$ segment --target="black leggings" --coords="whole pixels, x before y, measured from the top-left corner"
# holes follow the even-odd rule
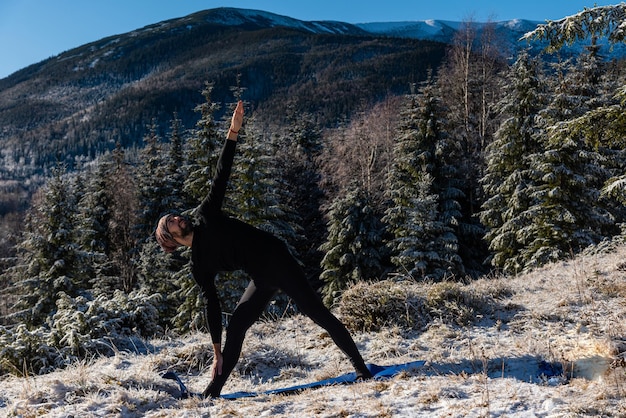
[[[217,397],[230,374],[238,361],[246,332],[260,316],[267,305],[279,289],[285,293],[295,302],[300,312],[308,316],[317,324],[327,331],[335,343],[350,360],[359,377],[367,377],[371,376],[350,334],[343,324],[328,310],[312,287],[311,287],[297,263],[293,259],[288,262],[280,265],[282,270],[287,270],[292,273],[289,278],[286,274],[277,275],[279,280],[275,285],[259,284],[251,281],[241,298],[230,319],[226,332],[225,344],[223,348],[223,359],[222,374],[215,377],[204,392],[205,396]]]

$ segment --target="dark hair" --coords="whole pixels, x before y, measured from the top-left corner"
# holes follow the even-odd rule
[[[180,245],[173,237],[167,227],[167,221],[170,217],[175,215],[173,214],[169,214],[161,217],[158,222],[155,232],[155,236],[158,243],[165,252],[170,253],[175,251]]]

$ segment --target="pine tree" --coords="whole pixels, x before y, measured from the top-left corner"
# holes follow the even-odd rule
[[[138,235],[149,238],[159,218],[167,208],[163,207],[169,202],[170,192],[169,188],[165,187],[167,178],[166,171],[167,166],[164,148],[160,137],[157,132],[157,126],[153,120],[148,133],[144,138],[145,145],[140,152],[140,164],[136,173],[140,207],[138,211]]]
[[[220,106],[212,101],[211,96],[213,88],[213,84],[207,83],[202,93],[206,101],[195,108],[200,114],[200,118],[197,123],[187,149],[187,157],[184,171],[186,176],[182,184],[185,201],[185,207],[196,207],[209,192],[214,170],[218,160],[223,141],[223,137],[218,131],[215,115]],[[175,298],[180,301],[180,305],[175,316],[172,321],[177,330],[186,331],[196,329],[206,329],[206,323],[205,302],[201,290],[193,280],[189,263],[184,263],[173,278],[178,289],[175,294]],[[181,254],[182,260],[189,260],[191,256],[191,249],[186,249]]]
[[[202,93],[205,98],[205,102],[195,108],[196,112],[200,113],[200,119],[196,124],[196,128],[191,138],[187,152],[187,162],[186,172],[188,173],[183,186],[184,195],[188,200],[186,207],[195,207],[209,192],[214,168],[216,165],[223,142],[223,138],[218,131],[218,127],[215,118],[215,114],[220,108],[219,104],[213,102],[211,98],[213,87],[211,83],[206,83],[205,88]]]
[[[552,52],[560,50],[565,44],[570,45],[577,41],[586,39],[592,36],[598,38],[606,38],[611,43],[618,43],[626,41],[626,33],[623,29],[624,16],[626,15],[626,3],[588,8],[581,12],[564,18],[559,20],[549,21],[545,24],[540,25],[534,30],[524,35],[524,39],[529,40],[547,40],[549,44],[548,50]]]
[[[626,217],[624,207],[626,178],[623,173],[626,162],[624,147],[626,132],[624,114],[624,87],[615,87],[615,96],[620,103],[612,101],[586,112],[582,116],[574,118],[562,123],[559,128],[559,135],[567,135],[583,137],[586,143],[590,144],[602,154],[604,164],[614,176],[608,179],[602,191],[602,196],[612,200],[611,211],[617,223],[622,222]],[[583,12],[541,25],[535,30],[525,35],[526,40],[547,40],[549,44],[548,51],[553,52],[560,50],[564,45],[589,39],[606,39],[610,44],[623,43],[626,39],[626,33],[623,29],[624,16],[626,12],[626,4],[586,8]],[[593,66],[586,66],[586,68],[593,70]]]
[[[403,113],[400,135],[395,148],[395,158],[389,176],[389,195],[392,204],[386,211],[384,219],[393,237],[389,244],[392,252],[392,261],[400,273],[416,277],[426,277],[440,280],[445,275],[462,275],[464,271],[462,262],[458,254],[458,241],[454,231],[461,217],[459,200],[463,195],[459,188],[459,180],[455,178],[455,167],[447,162],[455,157],[454,143],[448,140],[441,123],[439,105],[431,84],[427,84],[420,95],[411,96],[408,107]],[[429,245],[432,250],[437,250],[439,254],[429,253],[432,263],[424,263],[424,253],[419,249]],[[449,245],[433,246],[432,242],[446,240]],[[440,264],[449,263],[442,269]]]
[[[519,235],[519,231],[531,224],[533,220],[524,216],[532,203],[529,192],[534,185],[530,170],[528,155],[540,152],[546,134],[537,123],[538,115],[545,105],[545,82],[537,59],[531,58],[527,51],[522,51],[511,69],[505,97],[500,105],[503,121],[495,136],[495,140],[488,146],[486,155],[487,167],[482,182],[487,199],[479,218],[488,229],[485,237],[492,253],[491,264],[508,273],[520,272],[525,266],[524,258],[521,253],[526,243]]]
[[[110,215],[109,210],[111,203],[107,192],[106,183],[111,171],[110,155],[101,158],[94,172],[89,172],[86,181],[85,192],[78,203],[79,212],[77,226],[78,237],[77,242],[81,250],[86,256],[88,262],[84,269],[90,280],[89,288],[97,293],[106,292],[112,289],[116,280],[108,276],[107,272],[111,269],[111,262],[109,258],[110,246],[108,235],[108,227]]]
[[[317,160],[322,148],[322,135],[320,129],[316,126],[313,115],[306,113],[299,113],[290,107],[287,119],[289,124],[285,133],[272,138],[274,152],[272,162],[275,181],[280,201],[295,211],[302,234],[293,244],[307,274],[313,277],[319,277],[319,267],[322,257],[319,247],[322,243],[324,238],[325,225],[320,208],[324,194],[320,187],[320,174]],[[316,286],[320,283],[312,283]]]
[[[328,226],[328,240],[322,244],[321,249],[325,254],[321,264],[323,270],[320,279],[325,283],[322,292],[324,302],[329,306],[335,303],[345,288],[352,283],[365,280],[377,280],[383,272],[383,259],[385,254],[384,243],[385,228],[378,215],[374,210],[371,200],[367,194],[357,186],[352,189],[343,197],[339,198],[330,206]]]
[[[600,201],[600,189],[609,175],[604,167],[602,155],[578,132],[562,128],[561,124],[569,119],[578,117],[602,104],[601,71],[596,49],[593,44],[587,53],[579,58],[578,65],[574,66],[560,79],[553,102],[542,112],[547,126],[547,137],[541,150],[528,156],[534,185],[529,191],[532,203],[523,216],[533,221],[519,231],[520,240],[525,244],[522,252],[525,268],[540,266],[548,262],[558,260],[600,241],[613,224],[613,220]]]
[[[154,238],[153,232],[158,219],[166,212],[174,211],[178,212],[182,211],[184,200],[182,193],[185,175],[184,157],[182,152],[183,148],[183,142],[180,130],[180,123],[175,114],[171,127],[170,139],[167,145],[158,143],[157,138],[154,132],[147,137],[148,144],[142,153],[143,163],[140,169],[141,197],[140,205],[142,206],[143,224],[147,227],[140,233],[146,237],[141,245],[138,268],[138,277],[140,289],[147,294],[160,295],[161,300],[159,312],[159,322],[162,327],[169,327],[181,302],[174,277],[180,269],[185,269],[186,260],[181,257],[163,252]]]
[[[43,192],[42,200],[33,206],[33,214],[27,217],[24,239],[19,245],[20,258],[22,262],[17,264],[21,280],[15,283],[15,291],[19,298],[16,304],[14,318],[31,327],[36,327],[45,323],[55,312],[58,295],[61,291],[71,295],[77,295],[82,289],[77,281],[81,259],[74,238],[76,206],[72,199],[73,193],[65,175],[65,167],[57,166],[53,171],[52,175]]]
[[[434,177],[423,167],[415,187],[416,191],[416,197],[411,199],[412,209],[409,213],[409,218],[407,223],[411,229],[411,233],[402,239],[396,241],[398,253],[392,260],[396,266],[401,266],[400,272],[405,272],[411,277],[432,280],[442,280],[447,278],[458,277],[461,264],[461,260],[457,253],[458,247],[457,239],[451,228],[442,222],[439,210],[438,195],[432,193]]]

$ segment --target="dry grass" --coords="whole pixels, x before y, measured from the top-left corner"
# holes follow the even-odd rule
[[[151,354],[141,355],[120,352],[113,357],[82,362],[48,375],[23,378],[4,376],[0,393],[0,416],[19,417],[248,417],[252,416],[303,417],[479,417],[496,416],[519,417],[537,416],[554,417],[626,417],[626,247],[619,247],[613,253],[586,255],[519,276],[482,279],[469,284],[446,283],[430,284],[390,281],[353,287],[339,310],[344,321],[348,322],[367,361],[380,364],[402,363],[419,359],[428,361],[422,369],[406,372],[387,380],[312,390],[289,396],[265,395],[232,401],[175,400],[176,385],[159,377],[166,370],[178,370],[193,391],[201,392],[209,379],[211,359],[210,336],[198,334],[179,339],[146,342]],[[351,371],[349,364],[325,333],[306,318],[294,317],[275,322],[258,322],[249,332],[240,362],[224,392],[263,390],[309,382]],[[563,374],[549,378],[537,374],[540,360],[562,368]]]

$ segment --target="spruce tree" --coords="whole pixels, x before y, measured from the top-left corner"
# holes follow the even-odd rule
[[[330,306],[335,303],[343,291],[351,284],[359,281],[379,279],[384,269],[383,260],[385,253],[384,239],[385,231],[384,225],[375,211],[370,198],[360,187],[356,186],[338,199],[330,206],[328,225],[328,237],[321,247],[325,254],[321,264],[323,270],[320,277],[324,284],[322,291],[324,303]]]
[[[117,279],[109,275],[112,269],[112,264],[109,257],[111,246],[108,234],[108,227],[110,219],[110,213],[111,201],[106,186],[109,177],[112,173],[112,158],[109,154],[100,158],[94,171],[88,173],[85,192],[79,202],[78,225],[78,237],[77,242],[81,250],[86,256],[89,261],[85,269],[90,279],[89,289],[97,294],[113,292]]]
[[[397,240],[398,254],[391,260],[399,267],[399,272],[407,273],[410,277],[431,280],[440,280],[458,277],[461,270],[461,259],[457,253],[458,247],[458,241],[452,229],[440,220],[439,203],[439,196],[432,192],[434,177],[423,167],[415,185],[416,197],[411,199],[412,209],[409,213],[408,224],[412,231],[402,240]]]
[[[585,138],[581,133],[563,127],[562,123],[585,114],[602,104],[601,71],[596,49],[593,44],[586,53],[579,58],[577,65],[573,66],[560,78],[555,90],[554,99],[542,114],[547,126],[547,136],[541,151],[527,156],[534,185],[529,191],[533,202],[523,216],[533,221],[520,230],[519,235],[524,245],[522,252],[525,268],[540,266],[548,262],[558,260],[598,242],[603,239],[613,223],[613,219],[600,200],[600,189],[609,175],[604,166],[603,156]]]
[[[140,240],[137,234],[138,214],[138,196],[133,169],[126,159],[124,151],[119,143],[112,154],[113,162],[112,171],[106,182],[107,193],[110,200],[109,217],[109,223],[107,227],[107,236],[110,243],[109,257],[112,263],[112,270],[111,275],[118,277],[118,282],[114,289],[120,289],[128,293],[134,289],[137,283],[138,244]]]
[[[487,199],[479,218],[488,229],[485,236],[492,254],[490,263],[508,273],[520,272],[526,266],[522,252],[526,242],[518,233],[534,221],[527,217],[527,210],[532,204],[530,192],[534,184],[528,156],[541,151],[546,132],[537,124],[538,115],[545,105],[545,81],[537,59],[531,58],[527,51],[522,51],[511,69],[504,99],[500,105],[503,121],[495,135],[495,139],[487,148],[486,162],[487,166],[482,182]]]
[[[462,262],[458,254],[458,241],[455,231],[461,217],[459,199],[463,197],[454,165],[448,163],[458,154],[455,150],[455,142],[449,141],[442,127],[439,105],[431,84],[427,84],[419,95],[409,97],[409,105],[403,114],[399,137],[394,151],[395,157],[388,179],[391,204],[383,219],[386,223],[393,237],[389,243],[392,255],[391,260],[400,274],[407,274],[415,278],[425,277],[440,280],[445,275],[461,276],[464,271]],[[429,246],[432,263],[425,263],[423,250],[425,246]],[[438,242],[447,241],[447,245],[432,245],[433,240]],[[428,237],[423,235],[428,231]]]
[[[140,153],[140,162],[136,174],[138,189],[138,197],[140,207],[138,211],[138,235],[146,238],[150,236],[159,218],[166,209],[165,204],[169,203],[170,190],[166,187],[166,171],[167,165],[165,151],[160,137],[157,131],[156,123],[154,121],[149,128],[148,134],[144,138],[144,146]]]
[[[186,260],[181,256],[164,253],[158,245],[154,237],[154,229],[159,218],[166,212],[178,212],[183,209],[184,199],[182,195],[185,173],[183,150],[183,142],[180,130],[180,122],[175,115],[172,122],[169,140],[168,144],[159,144],[153,131],[147,138],[147,145],[142,154],[142,163],[138,177],[142,186],[140,190],[143,222],[146,228],[140,232],[145,238],[141,245],[138,268],[139,282],[140,289],[150,295],[160,295],[161,299],[159,314],[159,322],[162,327],[169,327],[181,302],[174,277],[178,271],[185,268]]]
[[[186,176],[182,185],[186,208],[196,208],[209,192],[214,172],[224,140],[215,121],[215,114],[220,108],[219,104],[213,102],[211,98],[213,84],[207,82],[202,93],[206,101],[194,109],[201,114],[186,148],[186,156],[184,172]],[[206,329],[205,301],[200,288],[196,284],[191,274],[190,266],[187,261],[174,275],[173,279],[178,289],[175,294],[175,298],[181,302],[173,321],[174,326],[181,331],[188,331],[194,329]],[[185,249],[181,254],[182,259],[188,261],[191,256],[191,249]]]
[[[296,252],[302,261],[304,270],[309,276],[318,277],[322,255],[318,248],[324,240],[325,224],[320,208],[324,194],[320,187],[320,173],[317,160],[322,148],[322,136],[321,131],[315,122],[313,115],[306,113],[299,113],[289,107],[287,118],[288,126],[284,134],[273,136],[272,140],[274,149],[272,161],[274,176],[280,201],[294,210],[299,221],[301,237],[294,242]],[[313,283],[314,287],[320,283]]]
[[[602,196],[611,199],[611,212],[615,218],[616,223],[623,222],[626,216],[623,203],[626,199],[624,194],[626,179],[623,173],[626,162],[624,147],[626,132],[624,114],[624,87],[616,86],[614,95],[616,99],[586,112],[581,116],[562,123],[559,129],[562,135],[582,136],[591,145],[601,153],[605,165],[614,177],[608,179],[602,191]],[[626,10],[626,4],[621,4],[588,8],[581,12],[556,21],[549,21],[545,24],[539,25],[537,29],[525,35],[526,40],[545,40],[549,42],[548,52],[558,51],[565,45],[580,41],[601,39],[608,40],[609,44],[625,43],[626,37],[623,27],[624,14]],[[588,69],[594,68],[583,62]]]
[[[80,255],[74,238],[76,209],[71,186],[65,176],[66,172],[64,166],[57,166],[53,171],[50,179],[44,189],[41,201],[35,204],[31,215],[27,217],[24,239],[18,246],[21,262],[17,263],[20,279],[15,284],[15,291],[18,297],[13,318],[31,327],[43,325],[55,312],[57,299],[60,292],[75,296],[82,290],[77,280],[80,266]]]

